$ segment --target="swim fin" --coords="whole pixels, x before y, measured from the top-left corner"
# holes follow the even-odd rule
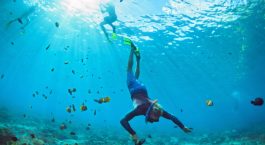
[[[112,38],[113,40],[117,40],[117,34],[116,33],[112,33]]]
[[[131,45],[131,40],[128,38],[124,38],[124,44],[127,45]]]

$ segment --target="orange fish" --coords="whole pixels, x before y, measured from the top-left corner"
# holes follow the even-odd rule
[[[80,107],[81,112],[82,111],[86,111],[87,109],[87,105],[86,107],[83,103]]]
[[[94,101],[100,104],[105,103],[106,103],[110,102],[110,97],[108,95],[107,97],[101,98],[97,100],[95,99]]]
[[[71,113],[71,107],[69,105],[66,109],[66,112]]]

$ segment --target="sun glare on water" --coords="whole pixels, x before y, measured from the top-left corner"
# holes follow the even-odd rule
[[[100,3],[105,3],[106,0],[105,1],[101,0],[64,0],[60,2],[62,3],[61,4],[65,9],[66,13],[71,14],[69,15],[82,14],[91,15],[100,11],[99,8]]]

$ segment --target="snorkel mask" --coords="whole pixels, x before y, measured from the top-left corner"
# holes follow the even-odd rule
[[[162,108],[157,102],[157,100],[156,100],[152,102],[151,103],[151,104],[148,109],[145,116],[145,121],[146,123],[148,122],[152,122],[150,123],[154,122],[158,122],[159,121],[159,117],[161,116],[163,112]]]

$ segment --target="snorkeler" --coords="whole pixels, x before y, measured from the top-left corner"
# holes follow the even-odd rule
[[[116,21],[117,20],[117,16],[116,14],[114,5],[110,2],[107,3],[103,5],[102,3],[100,6],[100,7],[102,14],[107,13],[108,15],[109,16],[105,16],[103,22],[100,23],[100,26],[104,33],[104,34],[109,41],[109,37],[104,26],[106,24],[110,25],[112,28],[114,36],[116,32],[116,29],[114,25],[112,23]]]
[[[36,10],[36,6],[34,6],[32,7],[23,13],[23,14],[16,18],[12,20],[7,23],[7,27],[9,27],[12,23],[17,22],[22,25],[20,28],[20,29],[24,30],[25,27],[28,26],[28,25],[30,22],[29,16]]]
[[[177,118],[166,111],[157,103],[157,100],[151,100],[148,95],[147,90],[143,83],[142,83],[138,80],[140,73],[140,55],[139,51],[135,45],[131,42],[131,51],[129,56],[127,72],[127,83],[131,96],[131,98],[134,104],[134,110],[133,110],[126,115],[120,122],[123,127],[130,133],[131,137],[135,144],[135,145],[139,145],[143,144],[146,140],[141,140],[137,137],[136,133],[131,127],[129,123],[129,121],[135,117],[140,115],[144,115],[146,123],[149,122],[153,123],[154,122],[158,122],[160,117],[161,116],[172,121],[178,126],[186,133],[192,132],[192,128],[189,128],[183,125]],[[133,55],[137,56],[136,57],[136,62],[137,62],[135,74],[134,75],[132,69],[133,65]]]

